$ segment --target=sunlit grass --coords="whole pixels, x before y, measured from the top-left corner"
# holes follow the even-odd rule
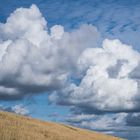
[[[25,117],[13,114],[14,113],[0,112],[0,140],[119,140],[121,139],[112,136],[106,135],[105,135],[91,131],[77,128],[76,127],[68,126],[61,124],[54,123],[50,122],[45,122],[38,120],[32,119],[28,117]]]

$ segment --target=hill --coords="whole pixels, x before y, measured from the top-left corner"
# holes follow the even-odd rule
[[[46,122],[34,119],[27,117],[22,116],[11,113],[0,111],[0,140],[122,140],[120,139],[112,136],[101,134],[96,132],[78,128],[62,124],[50,122]]]

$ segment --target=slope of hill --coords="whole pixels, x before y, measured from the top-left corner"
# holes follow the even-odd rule
[[[102,134],[95,132],[87,130],[74,127],[56,123],[50,122],[45,122],[27,117],[16,115],[15,114],[6,112],[0,111],[0,140],[121,140],[121,139],[111,136]]]

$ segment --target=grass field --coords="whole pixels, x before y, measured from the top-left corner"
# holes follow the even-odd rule
[[[122,140],[120,139],[112,136],[101,134],[96,132],[78,128],[61,124],[50,122],[45,122],[27,117],[16,115],[12,113],[8,113],[6,112],[0,111],[0,140]]]

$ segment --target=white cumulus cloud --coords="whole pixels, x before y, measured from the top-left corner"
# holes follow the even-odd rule
[[[78,29],[74,30],[70,32],[65,32],[63,26],[59,25],[55,25],[49,30],[47,26],[47,22],[40,12],[36,5],[33,5],[29,8],[19,8],[12,13],[7,19],[6,23],[0,23],[0,86],[1,84],[0,93],[0,98],[3,99],[19,98],[32,93],[38,93],[48,91],[52,91],[57,89],[63,87],[66,82],[69,75],[75,71],[76,67],[76,62],[81,54],[85,48],[90,47],[95,44],[99,37],[99,34],[95,26],[89,25],[83,25]]]
[[[106,111],[115,112],[128,111],[138,109],[139,107],[138,101],[135,97],[139,96],[139,85],[140,85],[139,81],[129,75],[133,74],[135,69],[139,67],[140,57],[140,53],[132,49],[132,47],[122,43],[118,40],[111,40],[105,39],[103,43],[103,48],[90,48],[86,49],[79,57],[77,66],[79,70],[81,77],[81,82],[77,85],[73,83],[68,84],[68,86],[60,92],[61,96],[59,98],[59,94],[54,94],[50,96],[50,100],[59,100],[56,102],[63,104],[67,104],[74,105],[82,110],[86,109],[94,112],[101,111],[105,112]]]

